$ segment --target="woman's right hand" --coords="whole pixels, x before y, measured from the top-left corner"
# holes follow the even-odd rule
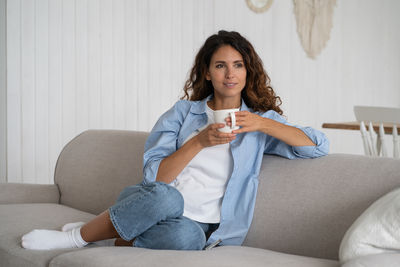
[[[224,133],[217,130],[220,128],[222,128],[226,125],[219,123],[214,123],[216,124],[211,124],[206,128],[199,133],[196,137],[198,141],[202,148],[209,147],[221,144],[225,144],[230,142],[236,138],[236,135],[231,133]]]
[[[221,144],[229,143],[236,138],[236,135],[231,133],[223,133],[218,131],[219,128],[223,128],[225,124],[211,124],[197,135],[192,138],[188,141],[176,151],[167,157],[162,160],[159,166],[156,179],[157,180],[168,184],[172,182],[192,159],[204,148]]]

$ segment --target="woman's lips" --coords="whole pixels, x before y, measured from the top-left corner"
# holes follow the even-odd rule
[[[225,86],[229,88],[232,88],[236,86],[237,83],[224,83],[224,87]]]

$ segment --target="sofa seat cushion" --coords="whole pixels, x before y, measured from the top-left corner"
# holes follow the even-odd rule
[[[73,249],[43,251],[27,250],[21,247],[21,237],[27,233],[34,229],[49,229],[58,230],[66,223],[80,221],[89,221],[94,215],[61,205],[57,204],[5,204],[0,206],[0,266],[6,266],[10,267],[19,266],[47,266],[52,258],[60,254],[75,250]]]
[[[245,267],[259,266],[294,267],[340,267],[339,263],[336,261],[305,257],[275,252],[263,249],[234,246],[224,246],[205,251],[186,251],[156,250],[128,247],[102,247],[70,252],[56,257],[50,262],[50,267],[68,267],[72,266],[101,267],[117,266],[122,267],[155,267],[159,266],[168,267],[205,267]]]
[[[369,255],[357,258],[349,261],[345,263],[342,267],[398,267],[400,264],[400,253],[385,253],[381,254],[377,254]]]

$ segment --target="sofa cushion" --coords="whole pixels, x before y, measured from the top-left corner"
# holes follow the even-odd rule
[[[0,183],[0,204],[6,204],[29,203],[59,203],[59,191],[57,185],[35,184],[6,183]]]
[[[400,188],[399,188],[383,196],[376,201],[367,209],[363,213],[351,226],[346,233],[341,243],[339,254],[340,262],[346,262],[357,257],[388,252],[392,252],[396,251],[400,254],[400,219]]]
[[[60,229],[62,225],[69,222],[84,221],[88,221],[95,216],[84,212],[83,212],[58,204],[9,204],[0,206],[0,266],[14,267],[19,266],[24,267],[28,266],[32,267],[40,266],[42,267],[47,266],[52,258],[60,254],[74,250],[74,249],[43,251],[27,250],[21,247],[21,237],[27,233],[34,229]]]
[[[354,259],[349,261],[343,265],[341,266],[344,267],[398,267],[400,262],[400,253],[383,253],[385,254],[380,254],[370,255]]]
[[[99,267],[119,266],[120,267],[155,267],[159,266],[168,267],[205,267],[245,267],[259,266],[274,267],[338,267],[339,263],[336,261],[305,257],[280,253],[267,250],[247,247],[231,246],[225,246],[206,251],[187,251],[155,250],[127,247],[103,247],[71,252],[58,256],[51,261],[50,267],[68,267],[72,266]]]

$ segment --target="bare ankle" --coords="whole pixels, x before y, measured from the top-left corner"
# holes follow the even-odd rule
[[[118,238],[120,237],[113,225],[110,218],[108,211],[105,211],[86,224],[82,226],[80,233],[83,239],[87,242],[94,242],[107,239]]]
[[[127,241],[121,238],[117,238],[115,241],[115,246],[133,246],[134,239],[130,241]]]

